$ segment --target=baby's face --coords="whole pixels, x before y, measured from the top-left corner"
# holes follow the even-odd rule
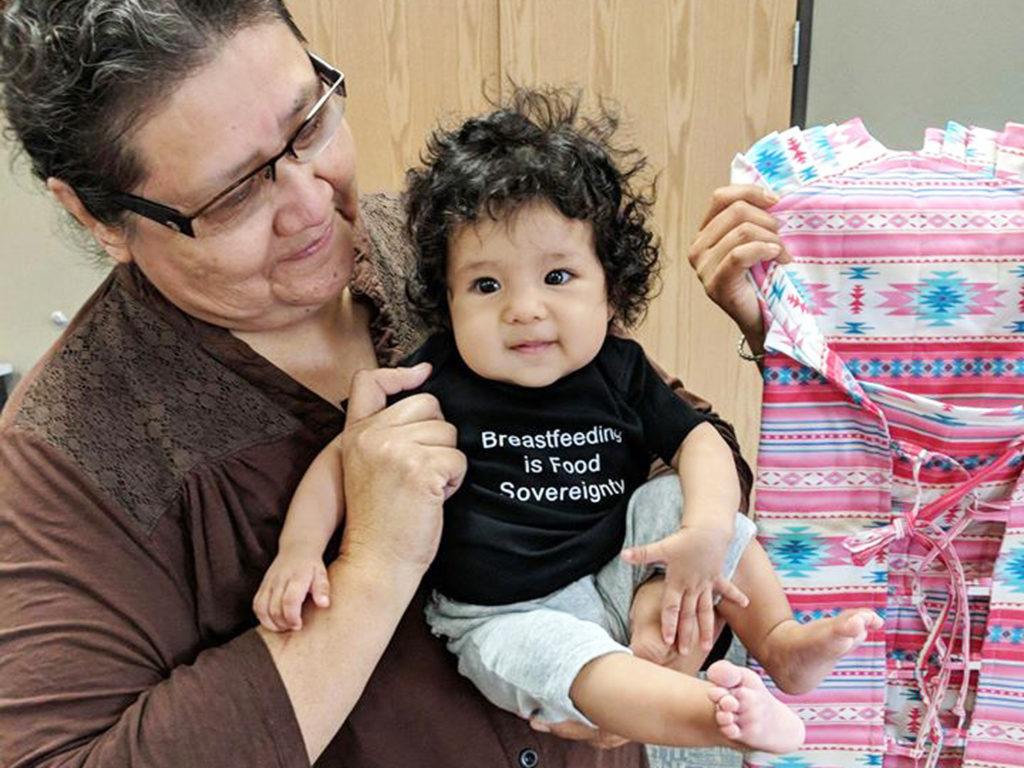
[[[497,222],[485,217],[472,227],[462,228],[449,245],[447,279],[450,317],[459,354],[470,368],[483,378],[530,387],[543,387],[586,365],[596,356],[605,339],[608,323],[613,313],[608,301],[604,270],[595,253],[591,223],[566,218],[544,201],[526,205],[508,218]]]

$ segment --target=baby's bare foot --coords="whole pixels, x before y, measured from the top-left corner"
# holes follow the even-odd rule
[[[708,694],[716,709],[716,719],[721,733],[727,738],[753,749],[780,754],[797,750],[803,743],[805,734],[804,723],[795,712],[772,695],[756,673],[749,669],[739,667],[727,661],[719,661],[709,666],[707,679],[715,685]]]
[[[848,609],[833,617],[800,624],[795,621],[787,621],[772,630],[767,639],[770,650],[762,664],[780,689],[789,694],[802,694],[814,689],[832,670],[839,659],[864,642],[869,631],[882,628],[884,621],[871,609]]]

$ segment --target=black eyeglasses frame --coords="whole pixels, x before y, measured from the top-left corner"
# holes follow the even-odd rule
[[[128,193],[116,193],[111,197],[115,203],[132,212],[161,224],[189,237],[195,238],[193,221],[251,178],[261,173],[268,172],[272,180],[276,179],[276,163],[286,155],[298,157],[293,145],[305,128],[316,118],[332,96],[336,94],[347,97],[345,75],[312,52],[306,52],[317,75],[329,86],[308,112],[303,120],[281,151],[231,184],[189,215],[167,205]]]

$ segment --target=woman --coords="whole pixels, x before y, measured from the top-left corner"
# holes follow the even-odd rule
[[[305,51],[301,35],[278,0],[92,0],[85,2],[17,0],[7,3],[0,34],[5,115],[40,179],[117,266],[15,394],[0,421],[0,763],[7,765],[333,766],[642,765],[639,745],[596,754],[588,743],[562,740],[492,708],[455,672],[441,644],[424,629],[419,583],[437,545],[444,491],[461,480],[465,463],[434,400],[421,394],[384,409],[385,395],[420,384],[423,371],[352,375],[394,361],[414,347],[422,333],[404,309],[406,245],[394,200],[357,201],[353,142],[343,115],[345,85],[342,73]],[[281,636],[256,630],[249,603],[273,552],[289,497],[310,460],[342,427],[347,524],[330,555],[330,608],[306,612],[303,632]],[[660,584],[639,594],[636,646],[655,645]]]

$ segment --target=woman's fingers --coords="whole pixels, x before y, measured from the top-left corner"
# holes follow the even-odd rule
[[[736,184],[717,188],[712,193],[708,209],[700,225],[701,230],[722,211],[734,204],[741,201],[762,209],[772,206],[779,200],[778,196],[768,190],[756,185],[750,185]]]
[[[427,393],[419,393],[403,399],[391,405],[375,416],[378,421],[376,423],[382,426],[396,426],[421,421],[436,419],[443,419],[443,413],[436,397]]]
[[[713,193],[708,212],[688,254],[689,260],[708,296],[735,321],[744,335],[754,343],[762,336],[764,331],[756,294],[747,277],[747,270],[759,261],[776,260],[784,263],[790,259],[778,234],[779,223],[765,208],[777,201],[776,197],[760,187],[749,185],[735,185],[720,188]]]
[[[755,222],[743,222],[726,232],[714,245],[691,258],[691,264],[703,284],[707,287],[710,276],[723,273],[732,278],[741,274],[760,259],[753,258],[755,249],[750,246],[773,246],[763,250],[763,258],[774,258],[780,255],[784,249],[784,245],[778,233]],[[742,254],[751,257],[749,261],[742,262],[736,257]]]
[[[460,486],[467,468],[467,461],[464,454],[453,447],[431,446],[414,456],[410,457],[409,466],[407,473],[409,477],[418,476],[423,477],[434,500],[442,502],[456,489]]]
[[[691,264],[702,254],[710,250],[731,232],[745,225],[752,225],[771,232],[777,232],[779,228],[777,219],[765,211],[744,201],[740,201],[720,212],[700,230],[692,244],[689,253]]]
[[[455,447],[457,443],[458,432],[455,426],[438,418],[414,421],[404,424],[399,424],[384,431],[385,439],[392,440],[400,440],[414,443],[424,446]]]
[[[753,294],[753,289],[749,287],[746,275],[747,270],[756,263],[777,260],[783,263],[788,262],[780,245],[772,242],[748,242],[737,246],[725,254],[724,258],[717,262],[714,268],[710,267],[704,272],[698,275],[709,297],[720,305],[725,305],[731,291],[735,290],[738,284]],[[752,294],[751,299],[756,302]]]
[[[628,743],[628,740],[611,733],[593,728],[581,723],[569,721],[550,723],[532,717],[529,722],[531,727],[535,730],[546,733],[552,733],[560,738],[578,741],[587,741],[593,746],[600,749],[613,749]]]
[[[346,418],[346,426],[383,410],[386,405],[387,397],[416,388],[423,384],[429,376],[431,369],[430,363],[422,363],[410,368],[384,368],[357,371],[353,378],[350,390]]]

